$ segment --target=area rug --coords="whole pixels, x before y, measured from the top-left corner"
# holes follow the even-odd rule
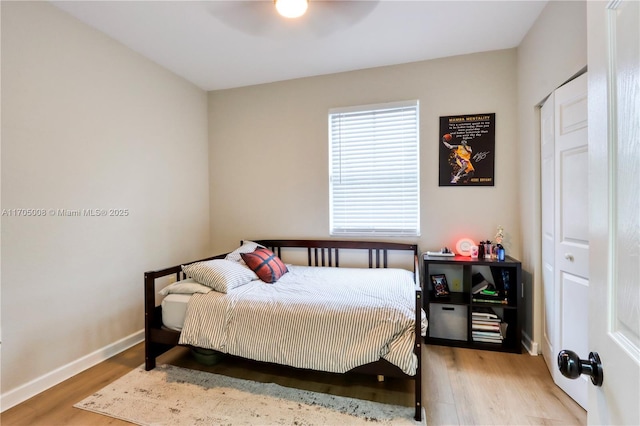
[[[271,383],[262,383],[168,365],[162,365],[148,372],[141,366],[73,406],[90,411],[142,425],[190,425],[356,425],[373,423],[383,425],[413,425],[420,424],[413,419],[413,408],[386,404],[289,388]]]

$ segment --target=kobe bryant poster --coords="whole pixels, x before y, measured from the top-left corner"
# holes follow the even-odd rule
[[[477,114],[440,117],[439,150],[439,186],[494,186],[495,142],[495,112],[485,114]]]

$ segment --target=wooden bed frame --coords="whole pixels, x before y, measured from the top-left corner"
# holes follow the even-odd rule
[[[339,250],[366,250],[368,254],[368,268],[386,268],[388,264],[388,251],[412,251],[414,260],[415,304],[415,337],[414,352],[417,356],[418,366],[415,376],[410,376],[401,371],[398,367],[383,359],[354,368],[350,372],[412,379],[415,383],[415,420],[422,421],[422,409],[421,352],[423,339],[421,333],[422,290],[420,283],[417,245],[398,243],[359,241],[307,240],[256,240],[255,242],[272,250],[281,259],[283,248],[307,249],[308,266],[322,266],[339,267]],[[156,367],[156,357],[178,345],[180,332],[163,327],[161,306],[156,306],[156,297],[155,280],[163,277],[175,275],[177,281],[185,278],[180,265],[154,271],[144,272],[145,324],[145,370],[150,370]],[[224,258],[227,254],[223,254],[199,260],[200,261]]]

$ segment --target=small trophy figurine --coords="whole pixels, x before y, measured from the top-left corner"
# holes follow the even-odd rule
[[[494,238],[496,244],[502,244],[504,237],[504,230],[502,226],[498,226],[497,228],[497,232]]]

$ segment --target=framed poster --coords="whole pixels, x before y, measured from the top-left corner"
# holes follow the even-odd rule
[[[495,112],[494,113],[480,114],[449,116],[440,116],[439,182],[439,186],[494,186],[495,144]]]

